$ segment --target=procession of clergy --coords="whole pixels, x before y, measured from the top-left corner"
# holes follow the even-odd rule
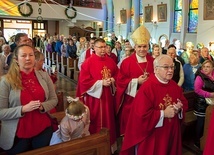
[[[183,52],[181,56],[176,55],[176,48],[174,44],[169,45],[166,53],[162,54],[160,45],[154,44],[152,48],[152,55],[149,54],[149,47],[150,35],[148,31],[144,26],[141,26],[134,31],[131,38],[135,45],[133,50],[125,41],[125,53],[119,50],[120,42],[114,41],[115,49],[111,51],[112,42],[107,42],[103,39],[92,40],[93,48],[87,50],[80,55],[79,60],[80,73],[79,76],[76,96],[81,98],[82,102],[89,107],[90,113],[90,125],[89,130],[91,134],[99,132],[101,128],[105,127],[109,129],[110,133],[110,141],[112,154],[118,149],[116,141],[117,137],[123,137],[122,146],[120,150],[121,155],[147,154],[172,155],[182,155],[181,124],[189,105],[183,94],[184,91],[194,90],[194,75],[199,67],[201,66],[200,61],[204,61],[211,58],[208,53],[207,57],[202,57],[203,51],[207,52],[209,50],[205,47],[202,47],[200,57],[198,52],[193,51],[194,45],[190,42],[187,43],[186,51]],[[192,66],[191,72],[187,66]],[[115,54],[117,58],[115,64]]]

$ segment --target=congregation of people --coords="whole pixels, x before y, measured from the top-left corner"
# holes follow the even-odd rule
[[[123,40],[119,40],[114,34],[109,38],[94,38],[80,37],[68,35],[67,37],[62,35],[50,36],[51,35],[41,36],[37,35],[31,39],[24,33],[19,33],[14,36],[7,42],[4,37],[0,33],[0,117],[1,123],[0,146],[4,150],[11,155],[47,146],[56,144],[97,133],[103,128],[109,128],[111,151],[113,155],[116,152],[122,155],[127,155],[155,154],[163,155],[165,154],[182,155],[182,138],[181,125],[188,107],[188,102],[182,93],[194,90],[197,95],[197,102],[194,107],[194,113],[197,117],[197,121],[195,130],[196,134],[194,141],[195,146],[200,149],[200,139],[203,135],[206,108],[207,108],[206,98],[214,98],[214,64],[212,55],[210,55],[208,48],[203,45],[196,49],[192,42],[185,42],[185,48],[178,47],[173,43],[166,39],[163,48],[161,44],[151,44],[150,39],[150,33],[144,26],[140,26],[134,32],[129,39]],[[56,112],[55,107],[57,105],[56,86],[58,71],[50,74],[44,70],[43,65],[45,61],[45,57],[44,52],[55,53],[61,57],[78,60],[79,75],[77,83],[76,94],[76,98],[68,97],[69,104],[65,111],[65,116],[59,124],[58,130],[53,131],[51,124],[50,114]],[[207,141],[204,152],[208,152],[212,148],[211,144],[213,141],[210,137]],[[211,121],[214,121],[214,113],[212,117]],[[213,132],[208,133],[213,137]],[[117,142],[119,138],[121,145]]]

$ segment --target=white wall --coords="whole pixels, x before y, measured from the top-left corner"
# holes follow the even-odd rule
[[[209,47],[209,42],[213,42],[214,40],[214,20],[203,20],[203,16],[204,12],[203,8],[204,6],[204,1],[199,0],[199,20],[197,36],[197,42],[202,43],[204,43],[205,46]]]
[[[184,49],[185,48],[185,44],[188,40],[189,41],[193,42],[196,50],[196,47],[197,43],[204,43],[207,47],[210,41],[214,41],[214,20],[203,20],[204,5],[204,1],[199,0],[199,11],[198,32],[196,33],[189,33],[187,32],[188,14],[188,2],[185,0],[183,0],[183,16],[184,18],[182,28],[182,33],[171,33],[173,32],[172,27],[173,29],[174,11],[174,0],[143,0],[143,8],[148,5],[153,6],[153,20],[157,21],[157,5],[163,3],[163,4],[167,4],[167,21],[165,22],[158,22],[156,27],[151,23],[145,23],[144,22],[145,28],[146,26],[150,33],[152,38],[157,42],[160,35],[165,34],[169,37],[170,42],[172,43],[172,40],[176,38],[176,39],[180,40],[182,45]],[[113,0],[114,4],[115,12],[115,21],[117,22],[120,16],[119,15],[119,11],[123,8],[127,8],[125,7],[129,4],[126,3],[130,3],[130,0]],[[127,25],[122,24],[120,28],[121,34],[125,34],[126,29],[124,27]],[[115,33],[118,34],[119,29],[118,25],[115,25]]]

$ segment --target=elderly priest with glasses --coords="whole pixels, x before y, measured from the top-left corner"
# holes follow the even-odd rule
[[[123,143],[120,155],[140,155],[144,154],[153,155],[182,155],[181,127],[181,124],[184,114],[188,107],[188,103],[184,96],[181,88],[172,80],[174,68],[174,64],[172,58],[167,55],[161,55],[154,60],[154,74],[149,76],[148,80],[143,83],[138,92],[133,102],[126,129]]]

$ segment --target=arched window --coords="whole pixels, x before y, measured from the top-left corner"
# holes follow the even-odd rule
[[[181,32],[182,18],[182,0],[175,0],[174,11],[174,21],[173,32],[175,33],[179,33]]]
[[[197,32],[198,18],[198,0],[189,0],[189,16],[188,31],[190,33],[195,33]]]

